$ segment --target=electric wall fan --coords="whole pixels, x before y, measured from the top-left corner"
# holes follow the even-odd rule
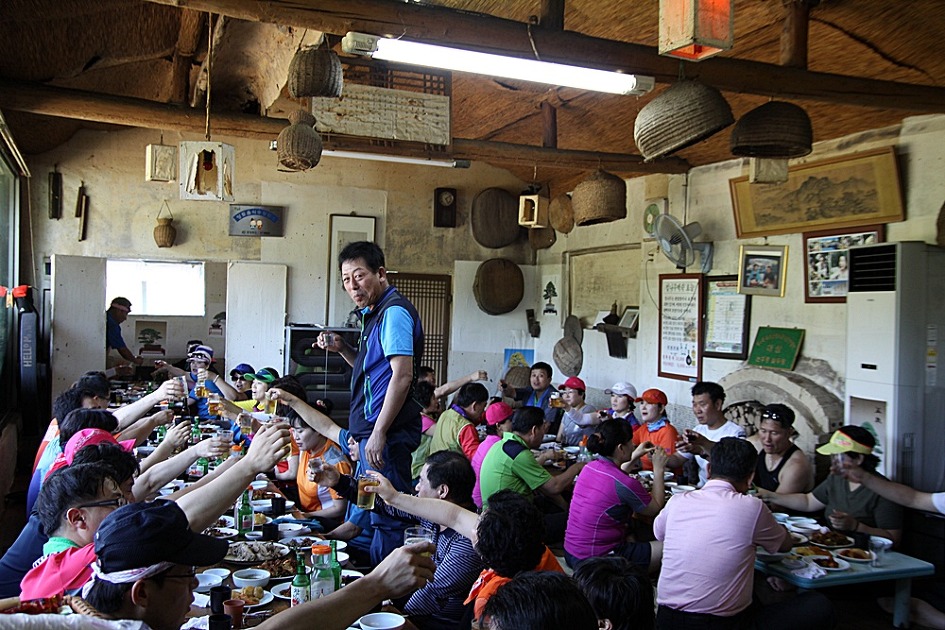
[[[665,256],[679,268],[686,268],[694,264],[696,260],[696,251],[701,254],[702,261],[701,270],[703,274],[708,273],[712,267],[713,243],[709,242],[696,243],[692,240],[701,234],[701,226],[697,221],[684,226],[674,216],[667,214],[660,214],[655,219],[652,233],[658,242]]]

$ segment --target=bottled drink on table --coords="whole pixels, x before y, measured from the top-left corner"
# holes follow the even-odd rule
[[[236,526],[240,535],[252,530],[254,526],[254,512],[251,503],[251,493],[252,489],[250,486],[243,494],[241,498],[238,502],[235,514],[235,518]]]
[[[292,581],[290,591],[290,602],[293,607],[311,600],[311,580],[306,571],[303,555],[301,551],[296,551],[296,573]]]
[[[333,593],[335,589],[335,580],[330,563],[331,551],[331,547],[327,545],[322,545],[316,544],[312,546],[312,558],[313,568],[311,576],[311,599],[316,599]]]
[[[199,467],[201,477],[206,476],[209,472],[209,460],[205,457],[200,457],[197,461],[198,469]]]
[[[191,445],[195,445],[200,442],[201,438],[201,432],[199,427],[198,420],[195,418],[192,423],[191,428],[191,437],[190,441]]]
[[[337,541],[331,539],[329,542],[331,552],[330,555],[330,565],[334,578],[334,590],[336,591],[340,589],[342,585],[342,569],[337,556]]]

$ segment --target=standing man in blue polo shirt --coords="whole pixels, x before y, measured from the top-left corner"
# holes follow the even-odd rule
[[[360,459],[365,468],[381,472],[401,492],[411,492],[411,453],[419,446],[421,432],[420,405],[411,395],[423,351],[423,331],[419,316],[414,306],[389,284],[383,251],[374,243],[362,241],[348,244],[339,255],[342,283],[361,313],[361,334],[358,348],[352,348],[338,335],[322,332],[318,338],[316,346],[341,354],[352,368],[349,431],[358,443]],[[377,563],[401,544],[405,523],[382,514],[372,513],[373,537],[371,550],[372,562]]]
[[[125,297],[116,297],[111,302],[105,313],[106,317],[106,353],[113,349],[124,359],[136,365],[142,365],[143,359],[130,351],[123,339],[120,326],[127,318],[131,310],[131,302]]]

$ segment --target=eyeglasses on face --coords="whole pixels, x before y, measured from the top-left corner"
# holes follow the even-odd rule
[[[231,380],[234,382],[244,381],[246,380],[243,375],[233,375],[235,376],[231,376]]]
[[[128,500],[124,497],[110,499],[97,501],[77,506],[79,508],[108,507],[118,508],[128,504]]]

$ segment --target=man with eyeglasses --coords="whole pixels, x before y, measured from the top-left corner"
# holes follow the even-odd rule
[[[95,558],[92,538],[106,516],[128,502],[116,481],[116,472],[109,466],[101,462],[71,465],[53,473],[45,483],[36,507],[44,529],[50,535],[43,547],[44,556],[22,579],[20,599],[28,600],[50,597],[60,594],[75,594],[91,577],[92,571],[89,565]]]

